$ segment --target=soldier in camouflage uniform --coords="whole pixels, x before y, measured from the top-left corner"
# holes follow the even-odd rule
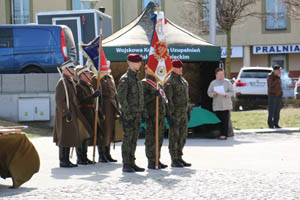
[[[145,138],[145,147],[146,155],[148,159],[148,169],[155,169],[155,136],[156,114],[156,96],[160,97],[159,98],[159,159],[160,157],[161,147],[163,143],[164,133],[165,129],[165,125],[164,118],[166,114],[166,107],[167,99],[162,97],[159,90],[157,90],[156,85],[156,81],[155,77],[151,75],[151,73],[146,66],[146,77],[142,80],[144,91],[144,101],[146,110],[148,114],[148,118],[146,121],[147,130]],[[163,164],[159,161],[158,169],[163,169],[168,166]]]
[[[142,58],[140,55],[135,54],[131,54],[127,56],[128,65],[129,65],[128,71],[121,77],[117,90],[118,92],[118,97],[121,107],[121,118],[124,132],[123,137],[122,149],[123,167],[123,172],[140,172],[146,170],[139,167],[135,164],[135,152],[137,144],[139,133],[141,121],[144,109],[144,101],[143,88],[142,84],[138,79],[138,71],[141,66]]]
[[[184,144],[185,146],[188,130],[187,126],[188,122],[189,101],[188,88],[188,83],[182,76],[182,67],[183,63],[179,60],[173,60],[172,63],[173,67],[173,71],[165,85],[165,90],[168,100],[168,121],[170,126],[169,133],[169,150],[171,157],[172,162],[171,167],[188,167],[192,165],[186,162],[182,159]]]

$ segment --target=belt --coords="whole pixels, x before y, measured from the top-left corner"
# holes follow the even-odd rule
[[[85,105],[78,105],[79,108],[94,108],[96,107],[92,104],[89,104]]]

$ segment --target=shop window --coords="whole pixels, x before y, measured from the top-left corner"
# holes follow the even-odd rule
[[[13,0],[12,3],[12,23],[15,24],[26,24],[30,23],[30,0]]]
[[[266,29],[269,30],[279,30],[286,29],[287,27],[287,11],[286,4],[282,1],[284,0],[266,0],[266,15],[267,13],[266,20]]]
[[[143,8],[142,6],[143,9],[147,7],[147,5],[151,2],[153,2],[157,4],[161,7],[162,7],[162,0],[142,0],[142,4]]]

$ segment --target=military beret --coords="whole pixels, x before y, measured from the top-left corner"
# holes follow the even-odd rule
[[[142,56],[138,54],[130,54],[127,56],[127,60],[131,62],[137,63],[138,62],[142,62]]]
[[[172,66],[175,68],[182,68],[183,64],[181,60],[175,60],[177,59],[173,60],[172,61]]]
[[[278,70],[283,69],[277,64],[276,64],[272,66],[273,70]]]

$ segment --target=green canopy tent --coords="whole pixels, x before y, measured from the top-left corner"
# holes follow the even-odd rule
[[[210,83],[215,77],[214,71],[219,65],[221,57],[221,52],[220,47],[212,45],[194,34],[178,26],[167,18],[167,23],[165,27],[166,40],[171,58],[174,59],[179,59],[184,62],[183,75],[186,78],[190,85],[190,89],[189,91],[191,103],[208,110],[212,110],[212,101],[207,94],[207,90]],[[154,3],[150,2],[147,7],[143,10],[141,14],[130,23],[104,40],[103,41],[103,46],[107,59],[111,61],[111,66],[112,72],[117,85],[119,78],[127,71],[127,65],[126,58],[128,54],[133,53],[141,54],[146,63],[149,54],[151,38],[153,31],[153,26],[150,17],[156,8]],[[196,117],[191,120],[199,119],[197,124],[202,125],[201,119],[206,119],[205,123],[216,123],[220,122],[211,118],[211,122],[205,118],[200,118]],[[142,69],[141,78],[145,75]]]
[[[103,42],[103,47],[106,54],[109,55],[110,62],[122,62],[126,61],[126,56],[130,53],[137,53],[143,55],[143,59],[147,61],[150,48],[150,43],[153,30],[152,22],[150,17],[155,8],[155,3],[150,2],[143,12],[129,24],[115,33],[108,37]],[[172,59],[180,59],[184,62],[199,62],[210,61],[219,62],[221,53],[220,48],[209,43],[199,37],[175,24],[168,19],[165,27],[166,39],[170,55]]]

